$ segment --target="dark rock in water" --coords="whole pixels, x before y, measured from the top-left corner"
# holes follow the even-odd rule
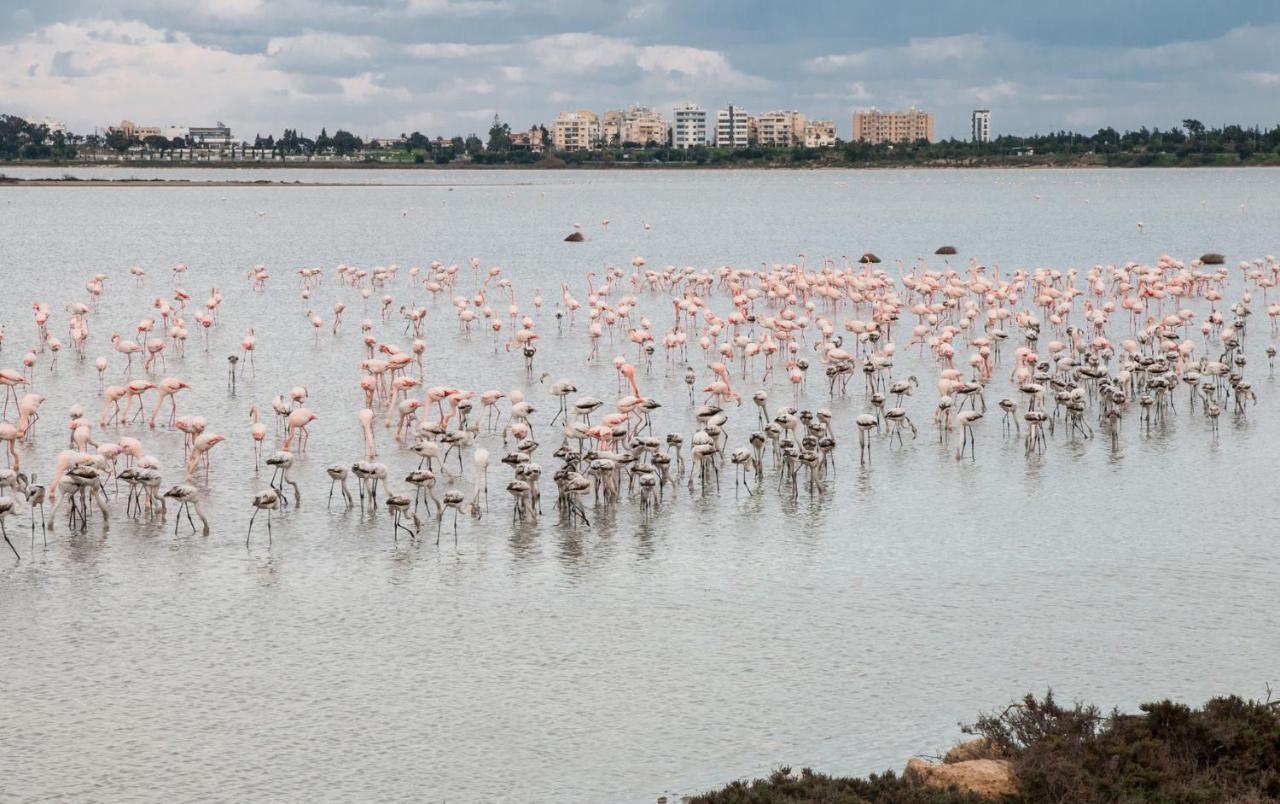
[[[1225,263],[1225,258],[1222,254],[1210,252],[1204,254],[1200,257],[1200,261],[1204,264],[1211,265],[1220,265]]]
[[[585,239],[584,235],[580,232],[573,232],[564,238],[565,242],[583,242]]]
[[[954,246],[944,245],[935,250],[935,255],[954,255],[958,253]]]
[[[880,263],[881,259],[873,253],[869,252],[864,254],[860,257],[859,262],[865,264],[871,264]]]

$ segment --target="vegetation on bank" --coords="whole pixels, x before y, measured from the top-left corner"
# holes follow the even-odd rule
[[[1060,706],[1050,691],[1041,699],[1029,695],[998,713],[983,715],[962,730],[984,739],[988,756],[1010,760],[1019,793],[1002,801],[1034,804],[1137,802],[1180,804],[1226,803],[1253,804],[1280,799],[1280,714],[1275,704],[1243,700],[1235,696],[1214,698],[1197,709],[1166,700],[1141,705],[1140,714],[1102,713],[1090,705]],[[690,804],[796,804],[803,802],[838,804],[971,804],[985,800],[971,793],[921,786],[891,772],[862,779],[832,777],[805,769],[796,775],[784,767],[767,778],[729,784],[726,788],[693,797]]]
[[[1229,125],[1211,129],[1195,119],[1183,119],[1181,127],[1120,132],[1108,127],[1089,135],[1065,131],[1027,136],[1003,135],[986,144],[957,140],[872,145],[864,142],[840,142],[833,148],[777,148],[757,146],[736,149],[701,146],[685,150],[652,143],[647,146],[613,146],[590,151],[552,152],[546,128],[531,130],[538,143],[518,141],[508,125],[495,117],[486,141],[477,135],[430,138],[419,131],[401,135],[395,143],[367,142],[343,129],[330,135],[324,127],[314,139],[288,128],[278,137],[268,134],[218,153],[217,165],[240,162],[316,165],[311,160],[338,160],[336,164],[362,166],[620,167],[624,166],[789,167],[862,167],[917,166],[982,167],[1033,166],[1062,167],[1089,166],[1123,167],[1280,165],[1280,126],[1264,129]],[[153,164],[199,164],[213,153],[177,138],[151,136],[140,141],[115,130],[103,136],[56,132],[13,115],[0,115],[0,161],[87,163],[102,157]]]

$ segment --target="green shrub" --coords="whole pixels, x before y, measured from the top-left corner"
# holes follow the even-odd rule
[[[1020,793],[1013,801],[1029,804],[1255,804],[1280,800],[1280,713],[1273,704],[1232,697],[1216,697],[1197,709],[1167,700],[1140,705],[1140,714],[1102,713],[1095,707],[1077,703],[1064,707],[1049,690],[1042,699],[1030,694],[997,713],[985,714],[961,730],[987,739],[993,756],[1010,758]],[[693,804],[955,804],[983,801],[971,794],[912,786],[891,772],[862,778],[831,777],[805,769],[796,776],[785,766],[766,779],[734,782],[722,789],[690,798]]]

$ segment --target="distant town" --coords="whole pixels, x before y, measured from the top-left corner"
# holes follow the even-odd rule
[[[852,112],[852,139],[840,140],[834,120],[812,119],[799,110],[777,110],[754,114],[732,104],[711,111],[694,104],[681,104],[667,115],[655,108],[638,105],[598,113],[584,109],[559,112],[551,122],[515,131],[496,114],[484,138],[477,134],[431,137],[418,131],[390,136],[359,135],[343,129],[306,134],[294,129],[245,138],[221,122],[206,126],[139,123],[127,119],[87,134],[72,132],[58,119],[0,115],[0,161],[108,162],[341,164],[528,165],[551,167],[578,165],[758,165],[769,166],[1046,164],[1156,165],[1280,164],[1280,128],[1210,127],[1188,118],[1177,125],[1122,133],[1106,127],[1091,135],[1062,131],[1046,134],[993,136],[991,109],[975,109],[970,113],[968,138],[938,140],[933,113],[913,107],[905,110],[864,109]]]

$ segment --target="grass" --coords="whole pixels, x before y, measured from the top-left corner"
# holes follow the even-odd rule
[[[966,733],[988,739],[992,757],[1010,759],[1021,792],[1005,801],[1029,804],[1252,804],[1280,800],[1280,713],[1271,702],[1247,701],[1235,696],[1213,698],[1197,709],[1167,700],[1140,705],[1138,715],[1114,712],[1104,716],[1095,706],[1059,704],[1050,691],[1041,699],[1030,694],[997,713],[986,714],[962,728]],[[734,782],[724,788],[690,798],[692,804],[968,804],[983,800],[954,790],[948,791],[913,786],[891,772],[862,778],[831,777],[804,768],[798,775],[783,767],[767,778]]]

